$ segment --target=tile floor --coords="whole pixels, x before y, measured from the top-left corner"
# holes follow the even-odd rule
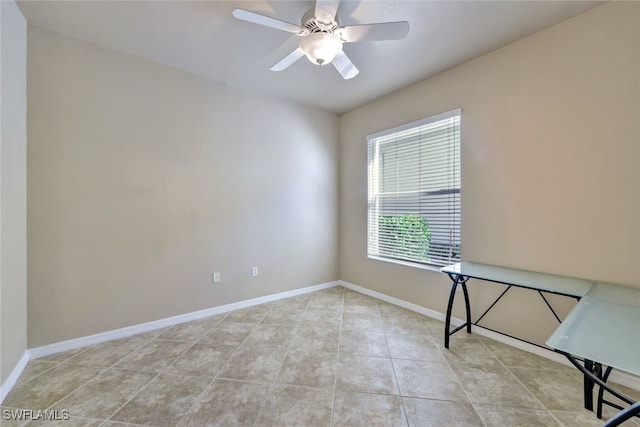
[[[155,426],[422,426],[598,426],[602,424],[593,414],[582,409],[581,378],[576,370],[476,335],[456,334],[448,351],[442,347],[443,323],[338,286],[330,289],[236,311],[172,327],[41,358],[30,362],[2,405],[2,427],[45,425],[114,427],[132,425]],[[54,422],[32,421],[27,423],[4,419],[9,409],[58,410],[58,415],[69,413],[69,420]],[[635,419],[628,425],[640,425]]]

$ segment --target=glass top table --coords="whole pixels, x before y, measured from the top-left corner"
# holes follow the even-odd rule
[[[640,289],[627,287],[619,285],[598,282],[593,285],[550,337],[547,341],[547,345],[557,350],[601,363],[640,377]]]
[[[637,403],[606,384],[608,373],[614,368],[640,377],[640,289],[583,279],[470,262],[462,262],[441,268],[453,281],[445,321],[445,348],[449,348],[449,337],[464,327],[471,334],[471,324],[476,325],[512,286],[530,289],[538,291],[560,323],[558,327],[546,342],[548,346],[567,357],[584,375],[584,401],[586,409],[593,410],[593,388],[596,383],[631,406],[612,418],[614,424],[640,412]],[[505,284],[507,288],[476,321],[472,323],[467,285],[470,278]],[[564,320],[560,319],[541,292],[552,293],[575,298],[580,300]],[[465,297],[466,322],[450,331],[451,312],[457,286],[461,286]],[[603,402],[609,404],[599,392],[598,412]],[[607,365],[607,372],[603,376],[602,365]],[[583,364],[579,363],[578,358],[583,358]]]
[[[441,268],[441,271],[445,273],[479,279],[521,287],[580,298],[588,291],[595,282],[591,280],[582,279],[517,269],[470,262],[462,262]]]

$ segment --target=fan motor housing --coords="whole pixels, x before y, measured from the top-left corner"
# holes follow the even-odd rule
[[[318,21],[315,16],[315,10],[311,9],[303,15],[301,22],[301,26],[307,30],[310,34],[315,33],[321,32],[333,34],[333,32],[339,28],[338,16],[329,24],[325,24]]]

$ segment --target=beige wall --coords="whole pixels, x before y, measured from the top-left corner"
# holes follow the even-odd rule
[[[29,348],[233,302],[337,280],[337,157],[338,117],[319,110],[257,96],[177,70],[34,27],[29,27],[28,76],[28,274]],[[222,273],[222,283],[214,286],[211,281],[214,270]],[[259,266],[259,277],[250,277],[251,266]]]
[[[26,67],[27,47],[26,22],[14,1],[1,1],[0,5],[1,37],[1,72],[0,171],[0,344],[0,384],[4,384],[7,379],[27,349],[26,252]]]
[[[354,110],[341,117],[340,150],[340,279],[443,312],[450,284],[444,274],[366,259],[367,162],[366,135],[456,108],[462,107],[462,253],[466,260],[623,283],[640,287],[640,42],[640,3],[617,2],[607,4],[470,62]],[[542,343],[556,325],[538,296],[521,290],[508,297],[487,324]],[[487,284],[471,288],[476,313],[500,288]],[[563,313],[572,306],[553,297]]]

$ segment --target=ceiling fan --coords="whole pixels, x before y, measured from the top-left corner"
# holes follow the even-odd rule
[[[271,67],[271,71],[282,71],[305,55],[313,63],[321,66],[331,63],[344,79],[351,79],[360,72],[343,51],[343,43],[366,41],[393,40],[399,40],[406,37],[410,29],[408,21],[391,22],[356,25],[341,27],[339,19],[336,15],[340,0],[316,0],[315,7],[304,14],[301,20],[301,26],[260,14],[242,9],[235,9],[232,13],[235,18],[295,34],[300,37],[299,46],[284,58]]]

